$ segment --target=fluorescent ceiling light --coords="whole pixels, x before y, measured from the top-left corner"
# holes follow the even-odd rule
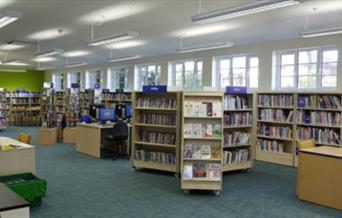
[[[211,49],[223,48],[232,47],[234,45],[233,42],[223,42],[225,43],[221,43],[209,44],[197,46],[187,47],[182,48],[177,50],[177,53],[186,53],[198,51],[210,50]]]
[[[6,11],[4,12],[0,12],[0,28],[1,28],[15,21],[21,17],[23,15],[19,12],[10,11]]]
[[[2,68],[4,69],[0,68],[0,72],[26,72],[26,70],[22,69],[6,69]]]
[[[331,35],[340,34],[342,33],[342,27],[338,27],[340,28],[336,28],[322,29],[314,30],[304,31],[300,33],[300,36],[304,38],[308,38],[315,37]]]
[[[59,48],[54,48],[56,49],[49,51],[40,53],[33,55],[36,57],[46,57],[60,54],[64,52],[64,50]]]
[[[67,57],[71,57],[84,56],[90,54],[90,53],[89,51],[81,50],[77,50],[75,51],[71,51],[63,53],[63,56]]]
[[[115,58],[108,58],[107,61],[110,62],[117,62],[131,60],[138,59],[142,57],[141,55],[134,55],[132,56],[121,57]]]
[[[237,17],[253,14],[257,13],[276,9],[284,7],[290,6],[301,3],[302,0],[258,0],[258,1],[241,5],[235,7],[223,9],[218,10],[194,15],[191,18],[192,22],[202,24],[216,22]]]
[[[65,29],[61,29],[58,28],[54,29],[50,29],[37,32],[30,35],[27,38],[34,40],[46,40],[56,38],[62,36],[63,36],[70,33],[72,31]]]
[[[24,45],[10,44],[4,44],[0,45],[0,50],[15,50],[20,49],[25,47]]]
[[[122,49],[126,48],[139,46],[145,44],[145,42],[141,41],[132,40],[130,41],[121,42],[117,43],[111,44],[105,47],[107,47],[111,49]]]
[[[37,57],[33,59],[33,61],[38,62],[46,62],[55,61],[56,59],[52,57],[51,57],[39,56],[41,57]]]
[[[174,35],[178,37],[191,37],[203,35],[210,34],[227,31],[229,29],[227,25],[223,24],[216,24],[218,25],[213,25],[203,26],[191,28],[185,29],[175,32],[175,34]]]
[[[99,39],[93,40],[89,42],[88,43],[89,46],[98,46],[111,43],[116,42],[122,41],[135,38],[139,36],[139,33],[135,32],[127,32],[122,34]]]
[[[1,0],[0,3],[0,7],[4,7],[12,3],[13,2],[15,1],[11,0]]]
[[[50,70],[54,68],[52,67],[44,66],[46,67],[42,66],[44,67],[36,67],[36,70],[41,71]]]
[[[65,67],[69,68],[74,67],[83,66],[89,64],[85,62],[78,62],[76,63],[70,63],[65,65]]]
[[[29,65],[29,64],[13,59],[11,60],[7,60],[2,62],[2,65],[10,65],[21,66],[25,66]]]

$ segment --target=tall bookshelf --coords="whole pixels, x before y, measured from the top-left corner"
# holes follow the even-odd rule
[[[55,91],[54,106],[56,114],[56,119],[58,129],[59,128],[63,127],[61,125],[63,118],[64,114],[65,116],[67,105],[67,96],[65,91]]]
[[[180,127],[180,92],[153,93],[135,92],[134,97],[133,111],[132,144],[132,169],[143,168],[171,172],[175,173],[175,176],[178,176],[180,163],[179,162],[179,149],[180,135],[179,131]]]
[[[80,107],[79,102],[79,91],[78,84],[72,84],[72,86],[69,90],[68,88],[67,100],[68,104],[67,103],[66,122],[66,126],[69,127],[76,127],[76,125],[79,120]]]
[[[52,87],[48,88],[49,87],[44,87],[41,94],[41,111],[42,123],[42,127],[43,129],[47,129],[54,128],[56,124],[56,114],[54,108],[54,90]]]
[[[32,107],[39,107],[41,103],[41,93],[38,91],[33,91],[29,92],[29,106]]]
[[[89,106],[94,103],[94,90],[92,89],[87,89],[85,90],[80,92],[79,95],[79,100],[80,110],[81,114],[88,114],[89,116]]]
[[[0,130],[6,129],[7,127],[7,102],[6,95],[7,91],[4,89],[0,89]]]
[[[223,139],[222,135],[223,119],[223,92],[183,92],[182,103],[183,105],[181,151],[181,187],[185,193],[189,193],[190,190],[213,190],[216,196],[219,194],[222,187],[222,152]]]
[[[106,92],[102,94],[102,98],[104,105],[108,108],[115,108],[116,105],[121,104],[131,104],[132,102],[132,93],[130,92],[124,92],[120,93],[116,92]]]
[[[254,95],[249,93],[250,94],[234,94],[224,93],[224,115],[223,120],[224,124],[223,129],[223,135],[224,139],[223,148],[223,163],[222,170],[223,172],[235,170],[248,169],[252,168],[253,162],[253,157],[254,157],[252,145],[254,144],[253,119],[254,111]]]
[[[295,107],[294,102],[295,95],[292,93],[257,93],[257,105],[256,138],[256,160],[258,160],[291,166],[293,166],[295,148],[294,150],[295,139],[294,135],[295,125],[294,119],[295,115]]]

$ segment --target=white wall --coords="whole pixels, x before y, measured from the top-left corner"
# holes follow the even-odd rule
[[[46,72],[45,77],[45,81],[51,81],[53,71],[54,72],[59,72],[66,73],[70,71],[79,70],[83,72],[87,69],[102,69],[106,75],[108,67],[119,66],[128,66],[129,74],[129,88],[133,90],[134,82],[134,66],[137,64],[154,63],[156,62],[161,64],[161,84],[168,84],[168,65],[169,61],[199,58],[203,60],[203,86],[211,86],[212,82],[212,59],[217,56],[250,53],[257,53],[259,57],[259,61],[260,65],[259,70],[260,73],[259,78],[259,87],[258,91],[272,91],[272,52],[277,50],[312,47],[320,46],[335,45],[339,48],[342,48],[342,35],[336,35],[334,36],[329,36],[306,39],[301,38],[286,40],[276,41],[242,45],[229,48],[218,49],[206,51],[184,54],[174,54],[162,55],[154,57],[148,57],[136,60],[122,62],[114,64],[112,63],[105,63],[101,64],[84,66],[76,68],[66,68],[56,69]],[[338,69],[337,84],[342,84],[342,68],[340,63]],[[337,85],[337,91],[342,91],[342,86]],[[102,80],[106,82],[106,77]],[[340,61],[342,55],[340,55]]]

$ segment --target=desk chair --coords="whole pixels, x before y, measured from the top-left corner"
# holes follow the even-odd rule
[[[18,136],[18,141],[28,144],[31,144],[31,135],[27,134],[23,132],[20,132]]]
[[[108,140],[112,142],[111,145],[113,145],[113,149],[115,152],[113,161],[114,160],[116,160],[122,152],[123,149],[119,149],[127,145],[128,135],[128,128],[127,124],[123,121],[120,121],[113,125],[113,127],[112,134],[106,136],[106,140]]]

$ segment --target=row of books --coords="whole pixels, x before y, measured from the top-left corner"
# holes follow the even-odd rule
[[[224,109],[227,110],[245,109],[248,109],[248,102],[246,96],[241,96],[227,95],[225,96],[224,97]]]
[[[148,113],[142,113],[140,114],[139,115],[139,122],[142,123],[149,124],[168,125],[176,125],[176,116],[173,114],[166,114]]]
[[[239,131],[235,131],[231,132],[225,132],[224,135],[224,147],[229,147],[239,145],[244,145],[248,144],[250,138],[250,134],[245,132]]]
[[[336,108],[336,109],[341,107],[341,99],[338,97],[334,95],[324,95],[322,96],[318,96],[317,103],[318,108]]]
[[[221,138],[222,132],[222,128],[221,124],[209,124],[193,123],[195,124],[189,123],[185,123],[184,126],[184,138]]]
[[[159,132],[153,131],[149,131],[141,130],[139,136],[140,134],[140,140],[144,142],[155,143],[168,144],[175,145],[176,143],[176,134],[174,133]]]
[[[259,120],[267,121],[271,121],[288,122],[292,122],[293,120],[293,111],[287,111],[280,109],[263,109],[259,110],[259,116],[258,114]]]
[[[336,126],[341,124],[341,114],[340,112],[336,112],[316,111],[306,111],[300,110],[298,113],[298,122],[304,123],[307,124],[323,124]]]
[[[258,105],[268,107],[286,107],[293,106],[294,98],[294,96],[289,94],[282,94],[276,95],[270,94],[272,95],[260,94],[262,95],[258,95]]]
[[[262,151],[269,152],[284,152],[284,144],[285,143],[274,140],[265,140],[259,139],[258,142],[259,149]]]
[[[111,92],[107,93],[102,93],[102,96],[104,100],[114,100],[118,101],[122,100],[124,101],[131,100],[132,94],[130,93],[116,93]]]
[[[247,125],[251,125],[252,123],[252,113],[248,112],[230,112],[224,114],[224,125],[227,126],[232,126]]]
[[[283,127],[275,126],[261,125],[263,124],[259,125],[258,124],[257,131],[258,135],[268,136],[271,137],[288,138],[292,138],[293,131],[292,128],[288,127]]]
[[[220,145],[216,145],[192,144],[185,144],[183,150],[183,158],[192,159],[221,159],[221,147]]]
[[[148,107],[166,109],[176,109],[177,104],[177,100],[173,98],[166,98],[148,97],[141,97],[137,99],[137,103],[136,106],[139,107]]]
[[[29,104],[30,102],[28,98],[16,98],[11,100],[12,104]]]
[[[223,153],[223,164],[226,165],[240,163],[249,161],[250,151],[249,149],[235,149],[237,150],[225,151]]]
[[[164,152],[157,151],[139,150],[135,150],[134,154],[134,158],[135,160],[144,161],[148,161],[156,163],[172,165],[176,164],[176,160],[175,155],[174,153]]]
[[[184,116],[187,117],[187,116],[192,117],[222,117],[222,103],[220,102],[210,102],[192,101],[186,101],[184,104]]]
[[[184,165],[183,174],[183,180],[202,180],[215,181],[219,181],[221,178],[221,165],[217,163],[216,163],[194,162],[196,163],[187,163]]]
[[[315,97],[314,95],[299,95],[298,97],[297,106],[300,107],[314,107]]]
[[[6,97],[9,98],[24,97],[38,97],[40,96],[40,92],[32,91],[34,92],[6,92]]]
[[[317,143],[328,144],[335,144],[339,145],[340,143],[340,134],[334,130],[333,129],[323,128],[300,127],[299,127],[296,131],[297,135],[297,138],[301,140],[314,139]]]

